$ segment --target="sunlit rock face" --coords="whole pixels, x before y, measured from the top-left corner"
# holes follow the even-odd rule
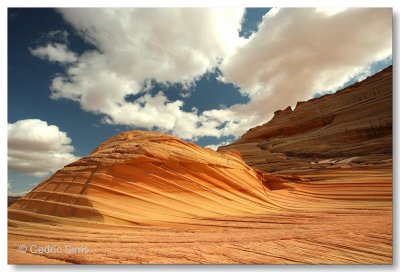
[[[375,164],[391,164],[392,154],[392,65],[382,71],[362,81],[335,93],[312,99],[306,102],[298,102],[294,110],[290,107],[276,111],[273,118],[265,124],[251,129],[243,135],[235,143],[220,148],[220,150],[233,149],[240,151],[244,159],[249,165],[268,171],[278,171],[283,170],[334,167],[360,167]]]
[[[11,206],[10,218],[25,220],[44,220],[56,217],[86,218],[87,220],[120,224],[153,223],[158,221],[173,222],[200,220],[205,218],[244,214],[256,214],[273,206],[268,201],[263,183],[269,177],[264,177],[248,166],[236,152],[218,152],[189,143],[172,136],[155,132],[132,131],[117,135],[102,144],[88,156],[68,165],[39,185],[31,192]]]

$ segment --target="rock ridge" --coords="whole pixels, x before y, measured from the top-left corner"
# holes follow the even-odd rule
[[[340,166],[358,166],[374,164],[381,162],[387,163],[391,161],[392,151],[392,65],[362,81],[345,88],[333,94],[329,94],[303,102],[298,102],[293,111],[290,106],[283,110],[277,110],[269,122],[251,129],[240,137],[237,141],[229,145],[220,147],[219,150],[235,149],[241,152],[244,160],[250,165],[268,171],[309,168],[331,167],[333,163],[318,163],[323,159],[332,159],[332,161],[341,161],[351,159],[352,163],[346,162]]]

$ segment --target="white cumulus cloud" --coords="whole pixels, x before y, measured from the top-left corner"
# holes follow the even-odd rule
[[[354,77],[364,77],[370,73],[369,68],[372,63],[392,56],[392,10],[387,8],[319,9],[297,8],[273,9],[264,16],[258,32],[252,35],[247,43],[243,46],[232,56],[224,61],[221,68],[224,81],[236,84],[244,94],[250,96],[251,100],[248,104],[241,106],[236,106],[230,109],[237,116],[248,116],[249,111],[257,116],[251,120],[252,125],[266,122],[271,113],[278,109],[283,109],[290,105],[295,106],[297,101],[306,100],[312,97],[315,92],[335,90]]]
[[[75,64],[68,67],[65,74],[55,77],[51,85],[51,98],[56,99],[64,98],[79,102],[83,110],[106,115],[104,121],[111,124],[122,124],[166,131],[188,139],[209,135],[220,136],[221,132],[216,128],[219,124],[214,120],[210,120],[193,112],[182,111],[183,100],[169,101],[161,89],[157,95],[146,94],[150,79],[163,84],[180,84],[185,89],[189,88],[193,82],[205,73],[212,70],[224,59],[229,57],[244,40],[239,35],[244,8],[202,8],[198,9],[188,8],[178,9],[174,8],[152,9],[59,9],[65,20],[73,26],[86,41],[93,44],[97,50],[84,52]],[[139,94],[140,98],[132,102],[126,100],[126,96]]]
[[[46,122],[38,119],[27,119],[21,120],[14,123],[8,124],[8,169],[15,172],[33,176],[42,177],[47,175],[78,159],[73,153],[74,149],[71,144],[71,140],[65,132],[60,131],[58,127],[54,125],[50,125]]]
[[[47,45],[34,48],[28,48],[31,53],[31,54],[42,59],[47,60],[51,62],[67,63],[71,63],[77,61],[77,54],[68,49],[66,45],[65,44],[57,43],[48,43]]]
[[[324,9],[296,8],[273,9],[265,15],[257,31],[247,39],[238,37],[245,9],[179,9],[169,8],[165,9],[58,9],[64,18],[85,40],[93,45],[96,50],[89,50],[78,56],[76,61],[65,67],[65,73],[54,78],[51,84],[51,98],[56,99],[69,99],[80,103],[82,109],[103,115],[106,123],[141,127],[169,132],[186,139],[193,139],[204,136],[239,136],[249,128],[266,122],[275,110],[295,105],[297,101],[310,99],[316,92],[335,90],[352,78],[367,75],[372,63],[392,56],[392,10],[384,8]],[[228,108],[218,108],[202,112],[183,110],[184,98],[169,102],[163,89],[150,95],[151,79],[163,84],[181,84],[183,89],[191,87],[195,80],[217,67],[222,71],[221,80],[236,84],[242,93],[250,98],[250,103],[234,105]],[[136,96],[134,102],[126,98]]]
[[[206,147],[214,150],[217,151],[220,146],[224,146],[229,144],[233,141],[223,141],[217,144],[213,144],[205,146]]]

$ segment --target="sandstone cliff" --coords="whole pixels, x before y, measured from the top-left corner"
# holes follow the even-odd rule
[[[294,110],[290,106],[283,110],[276,111],[273,117],[268,123],[251,129],[243,135],[235,142],[227,146],[222,146],[219,150],[237,149],[241,152],[245,161],[250,165],[268,171],[297,170],[302,169],[332,167],[353,167],[369,165],[379,163],[390,164],[392,157],[392,65],[378,73],[362,81],[335,93],[312,99],[306,102],[298,102]]]

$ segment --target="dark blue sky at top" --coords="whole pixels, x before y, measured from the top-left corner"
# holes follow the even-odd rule
[[[41,119],[49,124],[58,126],[61,131],[67,132],[75,149],[74,154],[78,156],[84,156],[88,154],[98,145],[110,137],[122,131],[134,129],[126,126],[102,124],[101,120],[103,116],[83,111],[78,103],[64,99],[54,100],[50,98],[50,84],[55,75],[64,71],[64,67],[56,63],[51,63],[35,57],[29,52],[29,48],[33,48],[48,43],[46,34],[52,31],[60,30],[69,32],[68,47],[79,54],[87,50],[94,49],[92,45],[85,42],[71,26],[67,24],[56,10],[44,8],[8,8],[8,122],[12,123],[25,119]],[[218,108],[222,105],[226,107],[239,103],[245,103],[250,100],[246,97],[241,95],[238,89],[232,84],[226,84],[215,79],[220,71],[216,70],[201,77],[190,90],[190,96],[182,97],[178,86],[171,86],[167,88],[156,83],[151,92],[156,93],[161,89],[171,101],[178,99],[184,101],[183,110],[190,111],[195,106],[201,114],[202,111]],[[262,16],[268,12],[268,8],[251,8],[246,11],[240,35],[246,37],[250,36],[252,32],[257,31],[257,26],[262,21]],[[13,190],[22,191],[32,188],[35,183],[43,179],[30,177],[15,173],[9,173],[9,177],[13,182]],[[214,137],[203,137],[196,142],[201,145],[216,144],[222,141],[232,140],[232,137],[223,137],[218,139]]]

